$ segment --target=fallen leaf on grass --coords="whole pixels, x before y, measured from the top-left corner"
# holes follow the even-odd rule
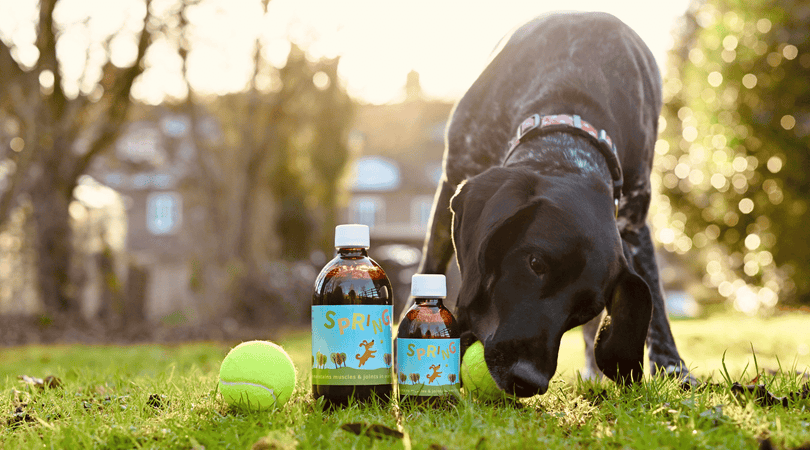
[[[8,428],[13,430],[26,423],[30,423],[38,421],[30,414],[26,411],[27,404],[23,404],[15,407],[14,411],[9,418],[5,420],[5,424]]]
[[[701,392],[708,388],[717,387],[721,387],[721,385],[717,383],[712,383],[702,382],[694,380],[684,380],[680,382],[680,386],[683,391],[688,391]]]
[[[392,437],[400,439],[404,436],[402,432],[380,424],[370,424],[363,422],[358,423],[346,423],[340,426],[342,430],[351,432],[357,435],[364,435],[372,438],[379,439],[386,437]]]
[[[808,382],[798,391],[790,393],[782,398],[774,395],[766,389],[765,385],[742,385],[739,383],[734,383],[731,388],[731,392],[737,397],[746,393],[753,394],[756,403],[761,406],[771,406],[779,404],[786,408],[790,400],[797,400],[810,398],[810,382]]]
[[[166,396],[157,394],[150,394],[146,404],[156,409],[163,409],[164,405],[168,405],[170,402],[166,400]]]
[[[759,447],[760,450],[775,450],[778,448],[771,443],[770,437],[759,441],[760,446]],[[810,450],[810,441],[792,449],[793,450]]]
[[[59,378],[52,375],[46,376],[43,380],[43,378],[32,377],[27,375],[22,375],[17,377],[23,383],[27,385],[41,389],[49,388],[58,388],[62,386],[62,382]]]
[[[590,402],[594,407],[600,404],[604,401],[608,399],[608,393],[606,389],[596,390],[590,387],[587,392],[583,393],[582,396]]]
[[[761,406],[771,406],[779,404],[784,407],[788,406],[790,400],[810,399],[810,382],[805,383],[798,391],[791,392],[782,397],[776,396],[767,390],[764,384],[752,385],[745,385],[735,382],[731,387],[731,391],[735,398],[739,398],[747,393],[754,394],[754,399],[757,404]],[[713,388],[724,389],[725,384],[715,383],[704,383],[698,386],[681,385],[683,389],[688,391],[693,389],[699,392],[707,388]]]

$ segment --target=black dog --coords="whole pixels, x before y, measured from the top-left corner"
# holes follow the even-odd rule
[[[643,349],[646,341],[653,370],[689,376],[676,348],[666,316],[650,232],[645,222],[651,196],[650,175],[661,100],[660,76],[652,54],[635,32],[611,15],[600,13],[568,13],[539,17],[516,30],[503,44],[481,75],[455,107],[448,126],[443,178],[438,187],[419,273],[445,273],[454,250],[463,280],[456,308],[466,344],[478,339],[484,344],[486,363],[499,387],[523,397],[545,392],[555,371],[561,336],[569,329],[584,324],[590,369],[622,382],[638,381],[642,373]]]

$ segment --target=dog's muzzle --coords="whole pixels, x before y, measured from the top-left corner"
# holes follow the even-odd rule
[[[519,360],[511,369],[511,373],[514,386],[514,394],[520,397],[531,397],[535,395],[542,395],[547,391],[549,383],[548,377],[537,371],[532,363],[524,360]]]

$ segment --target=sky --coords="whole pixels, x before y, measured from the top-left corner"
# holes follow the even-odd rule
[[[284,64],[291,40],[303,47],[315,58],[340,58],[339,73],[350,94],[362,102],[371,103],[397,102],[404,97],[403,88],[408,71],[419,71],[423,91],[428,97],[454,101],[461,97],[487,63],[491,52],[503,36],[520,24],[540,14],[560,9],[561,2],[548,0],[500,0],[495,2],[448,0],[418,0],[400,1],[378,0],[272,0],[265,17],[257,0],[205,0],[190,16],[197,28],[190,64],[191,85],[200,91],[220,94],[240,89],[245,85],[250,72],[254,38],[261,36],[266,58],[278,67]],[[669,0],[663,3],[644,0],[570,0],[564,4],[567,10],[604,11],[614,14],[637,31],[653,51],[662,68],[672,41],[671,32],[676,21],[688,8],[689,0]],[[180,63],[166,45],[164,57],[153,55],[152,69],[137,88],[141,96],[158,102],[160,89],[174,96],[185,96],[182,82],[170,82]]]
[[[333,56],[342,55],[339,70],[351,95],[372,103],[383,103],[401,99],[406,75],[411,69],[419,72],[423,90],[428,96],[454,100],[462,95],[487,63],[491,52],[502,36],[518,25],[540,14],[561,9],[610,12],[635,29],[653,51],[660,65],[664,66],[666,54],[672,43],[671,31],[675,22],[688,8],[688,0],[671,0],[660,2],[645,0],[571,0],[564,2],[545,0],[500,0],[492,2],[444,0],[379,1],[365,0],[326,1],[316,0],[273,0],[270,5],[269,29],[273,39],[284,38],[285,32],[298,41],[311,42],[308,49],[315,55]]]
[[[604,11],[614,14],[634,29],[651,48],[660,66],[665,67],[666,52],[672,43],[671,32],[676,21],[686,10],[689,0],[654,2],[647,0],[571,0],[564,2],[545,0],[500,0],[492,2],[461,0],[271,0],[265,17],[259,0],[205,0],[188,12],[196,31],[192,40],[189,78],[194,89],[205,93],[222,94],[239,90],[245,86],[251,70],[253,46],[257,36],[261,38],[267,59],[277,66],[283,65],[292,39],[315,57],[340,58],[339,73],[350,94],[362,102],[383,103],[401,100],[407,73],[414,69],[419,73],[423,91],[429,97],[453,101],[461,97],[487,63],[491,52],[503,36],[516,26],[540,14],[555,10]],[[65,61],[66,84],[85,76],[92,82],[67,86],[68,93],[92,89],[99,71],[82,72],[85,57],[102,63],[105,51],[98,44],[106,36],[121,32],[111,42],[114,63],[124,66],[134,57],[136,41],[144,11],[142,0],[60,0],[55,15],[65,30],[57,50]],[[177,39],[157,39],[147,54],[147,69],[134,88],[133,96],[150,103],[158,103],[168,97],[184,98],[187,89],[181,75],[182,63],[176,51]],[[18,58],[29,63],[36,60],[33,25],[36,14],[36,0],[0,0],[0,35],[19,44]],[[177,0],[152,0],[153,13],[159,16],[172,8]]]

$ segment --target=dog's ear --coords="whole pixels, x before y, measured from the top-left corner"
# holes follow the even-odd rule
[[[463,312],[485,294],[487,284],[490,280],[485,279],[487,251],[495,234],[517,216],[520,211],[534,206],[542,200],[537,195],[540,178],[531,173],[517,173],[500,168],[493,168],[459,186],[450,203],[453,216],[452,235],[458,266],[461,272],[462,284],[456,307]]]
[[[627,384],[640,380],[643,374],[643,363],[644,347],[653,310],[650,287],[633,269],[630,264],[623,264],[624,268],[617,281],[616,286],[606,302],[607,313],[602,320],[594,342],[594,356],[599,369],[609,378],[618,383]],[[625,261],[630,260],[628,247],[622,242],[625,257]]]

